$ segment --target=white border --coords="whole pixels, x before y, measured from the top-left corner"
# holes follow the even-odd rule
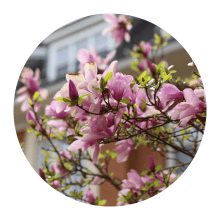
[[[219,139],[219,128],[217,127],[219,110],[219,56],[219,12],[218,1],[209,1],[209,3],[200,1],[164,1],[160,0],[154,1],[91,1],[45,1],[40,0],[33,2],[21,0],[15,1],[2,2],[1,23],[1,42],[3,46],[1,49],[3,69],[1,73],[2,78],[1,89],[1,114],[2,118],[1,129],[1,169],[1,213],[2,219],[77,219],[114,219],[128,219],[140,218],[149,219],[201,219],[217,219],[219,206],[218,200],[219,194],[219,168]],[[19,148],[14,129],[13,112],[13,105],[14,91],[20,71],[27,59],[39,43],[52,32],[63,25],[82,17],[93,14],[108,13],[126,14],[136,16],[152,22],[161,27],[175,37],[191,55],[202,75],[205,86],[208,103],[208,120],[205,135],[199,152],[187,171],[183,175],[174,185],[161,194],[149,200],[135,205],[116,208],[109,208],[97,207],[81,204],[63,196],[42,181],[33,170]]]

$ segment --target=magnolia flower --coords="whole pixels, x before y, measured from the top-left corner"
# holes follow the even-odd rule
[[[130,172],[127,173],[127,179],[123,180],[122,183],[122,188],[124,188],[133,189],[137,191],[141,190],[142,187],[144,187],[144,183],[141,177],[135,170],[131,169]]]
[[[72,104],[66,109],[70,111],[72,116],[76,118],[79,118],[86,115],[90,115],[76,105],[77,101],[80,96],[85,96],[83,101],[80,105],[84,105],[84,109],[90,112],[98,114],[100,111],[102,99],[102,94],[96,89],[94,88],[100,88],[100,83],[99,83],[101,76],[102,75],[97,75],[97,67],[96,63],[90,64],[92,63],[86,63],[85,67],[85,77],[82,73],[72,74],[70,73],[66,75],[66,78],[68,82],[62,87],[60,91],[61,97],[65,97],[71,99],[76,104]],[[59,107],[60,111],[64,109],[65,109],[67,104],[64,102],[60,102]]]
[[[55,180],[51,182],[51,185],[55,187],[56,189],[61,187],[60,182],[56,180]]]
[[[34,112],[30,110],[28,110],[26,117],[26,119],[30,126],[34,129],[37,127],[37,128],[41,133],[43,130],[40,124],[38,124],[38,123],[35,116]],[[41,123],[42,121],[40,120],[39,122]]]
[[[195,116],[198,114],[203,112],[206,107],[206,104],[199,99],[196,95],[192,89],[188,88],[183,90],[184,97],[186,101],[187,102],[182,102],[177,105],[169,114],[171,115],[171,119],[173,120],[180,119],[180,126],[186,126],[189,121]]]
[[[144,43],[146,42],[142,41],[139,43],[139,47],[138,45],[134,45],[133,50],[134,52],[143,54],[144,57],[148,57],[149,53],[150,55],[151,49],[151,44],[148,42]]]
[[[130,139],[126,140],[123,140],[116,143],[117,148],[116,146],[115,151],[115,152],[119,154],[117,155],[116,159],[118,163],[125,162],[127,160],[130,153],[134,148],[134,144],[132,140]]]
[[[111,34],[111,38],[115,40],[116,44],[116,47],[118,47],[122,42],[124,38],[126,42],[130,42],[130,31],[132,28],[132,23],[131,25],[132,20],[128,18],[124,15],[122,15],[117,18],[115,15],[111,14],[105,14],[104,17],[105,21],[111,23],[112,25],[113,26],[104,29],[102,33],[105,35],[109,33]]]
[[[97,185],[101,183],[102,182],[102,178],[98,176],[96,176],[90,184],[93,185]]]
[[[181,91],[175,86],[171,84],[165,83],[157,94],[160,100],[160,104],[162,105],[163,109],[163,111],[165,111],[176,101],[180,101],[182,100],[184,96],[182,91]]]
[[[91,190],[86,190],[84,195],[84,199],[90,203],[91,204],[95,204],[96,198],[94,192]]]
[[[82,49],[78,52],[77,57],[80,63],[79,67],[80,71],[84,76],[85,74],[85,72],[84,67],[86,63],[94,63],[94,61],[97,65],[98,71],[98,73],[103,73],[104,70],[108,67],[107,65],[114,57],[116,53],[116,50],[113,51],[106,56],[106,58],[101,58],[92,46],[89,47],[91,52],[88,51],[84,49]]]
[[[100,145],[99,143],[100,139],[105,139],[110,137],[114,135],[118,128],[120,122],[122,118],[124,111],[124,109],[120,109],[116,115],[115,114],[114,123],[113,125],[113,116],[111,113],[111,118],[109,115],[105,117],[104,115],[100,115],[96,116],[93,117],[88,120],[88,126],[90,126],[85,128],[81,131],[84,133],[84,136],[75,141],[69,146],[68,150],[71,151],[77,152],[78,149],[82,149],[84,151],[88,149],[88,148],[92,148],[95,149],[93,156],[93,164],[97,163],[98,158]]]
[[[68,159],[69,160],[71,160],[72,156],[71,155],[68,151],[64,149],[61,154],[61,156],[62,156]]]
[[[40,70],[36,68],[35,75],[34,77],[34,72],[29,68],[25,67],[22,71],[20,81],[26,86],[21,87],[17,92],[18,95],[21,95],[15,100],[18,102],[22,102],[21,109],[21,111],[27,111],[31,108],[30,107],[28,99],[29,97],[33,102],[33,97],[34,93],[38,91],[39,93],[39,98],[46,99],[48,95],[48,91],[45,89],[39,87],[41,83],[40,80]],[[40,102],[36,102],[34,106],[34,109],[36,112],[40,110],[41,104],[40,106]]]

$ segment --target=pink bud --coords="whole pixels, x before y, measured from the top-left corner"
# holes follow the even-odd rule
[[[69,83],[69,96],[72,101],[74,101],[77,97],[78,99],[79,95],[75,85],[74,83],[70,78]]]
[[[150,154],[149,157],[149,163],[150,171],[152,171],[153,172],[155,168],[155,164],[152,156]]]

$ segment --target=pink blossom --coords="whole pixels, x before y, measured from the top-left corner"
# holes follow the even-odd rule
[[[206,107],[206,104],[199,99],[196,95],[192,89],[188,88],[183,90],[184,97],[186,101],[187,102],[182,102],[177,105],[169,114],[171,115],[172,120],[180,119],[180,126],[186,126],[187,124],[192,118],[198,114],[203,112]]]
[[[106,58],[101,58],[96,51],[91,45],[90,48],[89,46],[91,52],[88,51],[84,49],[81,49],[78,53],[77,57],[80,63],[79,70],[80,68],[80,74],[81,72],[84,76],[85,74],[85,72],[84,67],[86,63],[94,63],[94,61],[97,65],[98,71],[99,74],[104,72],[103,71],[107,68],[107,65],[114,57],[116,53],[116,51],[115,50],[108,54]]]
[[[86,63],[85,67],[84,65],[85,71],[85,76],[80,73],[76,74],[67,74],[66,77],[68,82],[61,88],[60,93],[62,97],[70,98],[71,95],[73,100],[71,101],[76,101],[80,96],[84,96],[84,101],[80,105],[84,105],[84,109],[90,112],[98,114],[100,111],[102,99],[102,94],[96,89],[94,88],[100,88],[100,82],[101,75],[97,75],[97,67],[96,63]],[[75,105],[71,105],[66,109],[71,111],[71,115],[76,118],[89,115],[88,113],[87,113],[82,109]],[[67,106],[61,103],[60,106],[59,104],[61,110],[65,108]]]
[[[61,187],[60,182],[56,180],[55,180],[51,182],[51,185],[55,187],[56,189]]]
[[[72,156],[71,155],[68,151],[64,149],[61,154],[61,156],[66,157],[64,158],[68,158],[68,160],[71,160]]]
[[[68,171],[60,165],[57,158],[56,158],[55,162],[52,164],[51,168],[55,173],[56,174],[63,174],[63,175],[67,173],[68,173]]]
[[[34,123],[36,125],[37,124],[37,120],[36,119],[33,111],[29,110],[27,113],[26,118],[28,122],[30,121]],[[34,127],[36,126],[30,125]]]
[[[102,182],[102,178],[98,176],[96,176],[90,184],[93,185],[97,185],[101,183]]]
[[[26,117],[27,122],[29,122],[29,121],[34,123],[36,125],[29,124],[33,129],[37,128],[41,133],[43,130],[40,124],[38,124],[38,123],[35,116],[34,112],[30,110],[28,110]],[[42,123],[42,120],[39,120],[39,123]]]
[[[116,115],[115,114],[114,123],[113,125],[112,120],[112,116],[110,117],[102,115],[95,116],[89,119],[88,122],[88,126],[90,126],[85,128],[81,131],[84,133],[84,136],[75,141],[69,146],[68,150],[76,152],[78,149],[82,149],[84,151],[90,147],[91,148],[95,149],[93,156],[93,164],[97,163],[100,145],[99,143],[100,139],[105,139],[110,137],[115,134],[116,131],[122,118],[124,111],[124,109],[120,109]]]
[[[134,144],[132,140],[130,139],[126,140],[123,140],[116,143],[117,147],[115,148],[115,152],[119,154],[117,155],[116,159],[118,163],[125,162],[128,158],[129,155],[134,148]]]
[[[42,169],[40,167],[39,169],[39,174],[41,178],[45,181],[46,181],[45,176]]]
[[[111,14],[105,14],[104,17],[105,21],[111,23],[112,25],[113,26],[104,29],[102,33],[105,35],[109,33],[111,34],[111,38],[115,40],[116,44],[116,47],[118,47],[122,42],[124,38],[126,42],[130,42],[130,31],[132,28],[132,23],[131,25],[132,20],[128,18],[124,15],[122,15],[117,18],[115,15]]]
[[[138,53],[142,53],[144,57],[148,57],[149,53],[150,55],[151,49],[151,44],[148,42],[144,43],[146,42],[142,41],[139,43],[139,45],[140,46],[136,45],[133,47],[133,51],[137,52]]]
[[[85,192],[84,197],[84,199],[90,203],[91,204],[95,204],[96,198],[94,192],[92,190],[88,190],[88,188]]]
[[[146,59],[142,59],[142,60],[139,65],[140,66],[138,66],[141,71],[142,71],[146,70],[148,65],[147,64],[147,60]]]
[[[65,108],[61,108],[60,110],[59,105],[62,102],[56,101],[56,98],[61,97],[61,96],[60,92],[57,92],[53,98],[50,104],[50,105],[45,108],[45,114],[51,117],[59,118],[63,119],[67,118],[67,117],[69,114],[71,112],[66,110],[68,104],[64,103]]]
[[[17,92],[18,95],[21,95],[15,100],[18,102],[22,102],[21,109],[21,111],[28,111],[30,108],[29,101],[28,103],[28,98],[30,98],[33,102],[33,96],[36,91],[40,92],[39,93],[39,98],[46,99],[48,95],[48,91],[45,89],[39,87],[41,83],[40,80],[40,70],[36,68],[35,75],[34,77],[34,72],[29,68],[25,67],[22,71],[20,81],[26,86],[21,87]],[[34,108],[36,112],[40,110],[40,102],[36,102],[38,103],[35,103]]]
[[[161,105],[162,105],[163,111],[166,111],[174,102],[175,101],[180,101],[182,100],[184,96],[182,91],[181,91],[174,85],[166,83],[164,83],[162,87],[158,93],[157,94],[158,98],[159,97]]]
[[[143,186],[144,188],[144,183],[141,177],[135,170],[131,169],[130,172],[127,173],[127,178],[129,178],[122,181],[122,188],[131,189],[129,190],[133,189],[135,191],[140,191]]]

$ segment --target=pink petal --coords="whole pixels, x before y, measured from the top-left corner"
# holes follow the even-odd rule
[[[118,22],[118,18],[113,14],[104,14],[104,18],[106,22],[113,23],[117,23]]]

